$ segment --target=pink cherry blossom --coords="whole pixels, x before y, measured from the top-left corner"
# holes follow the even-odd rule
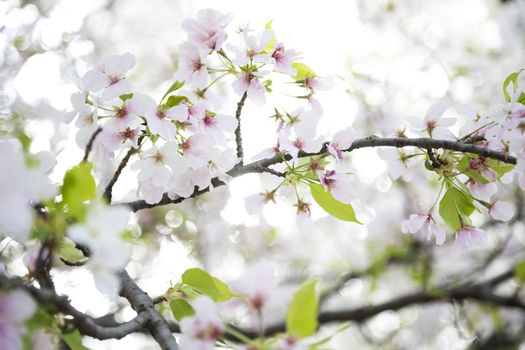
[[[97,110],[85,103],[87,93],[83,92],[78,92],[71,95],[71,103],[73,107],[73,111],[67,113],[64,117],[65,122],[69,123],[73,118],[77,117],[75,125],[79,130],[76,136],[76,140],[77,144],[80,148],[84,148],[93,134],[99,126],[97,119]]]
[[[232,285],[233,290],[240,294],[245,295],[248,299],[250,307],[260,312],[267,302],[278,283],[273,266],[267,262],[261,261],[246,269],[241,277],[236,281]]]
[[[252,62],[257,63],[268,63],[272,61],[272,59],[270,55],[264,51],[271,41],[275,36],[274,32],[270,29],[265,29],[257,38],[255,35],[251,35],[249,30],[245,30],[241,33],[242,39],[241,48],[229,44],[229,48],[236,53],[237,57],[233,61],[234,64],[240,66],[248,64]]]
[[[439,102],[430,107],[427,111],[425,116],[422,121],[417,117],[408,117],[407,119],[419,134],[425,135],[425,134],[433,138],[440,139],[454,140],[456,139],[452,133],[448,128],[456,123],[456,118],[443,118],[442,116],[448,107],[445,103]]]
[[[234,90],[237,94],[241,95],[247,92],[247,96],[255,103],[259,105],[264,104],[265,100],[265,95],[266,89],[261,83],[259,77],[253,74],[249,74],[241,73],[234,82],[232,86]]]
[[[251,215],[256,215],[260,213],[265,204],[269,203],[270,201],[275,203],[275,197],[276,195],[274,191],[265,191],[267,192],[257,193],[249,196],[245,198],[245,208],[247,213]]]
[[[490,201],[492,196],[497,193],[497,184],[495,183],[482,184],[474,181],[470,181],[467,185],[473,196],[478,199],[485,201]]]
[[[334,170],[325,170],[325,172],[319,175],[320,181],[326,191],[330,191],[334,198],[344,203],[350,204],[356,197],[355,185],[353,184],[351,179],[349,175],[342,173],[338,173]]]
[[[229,133],[234,131],[238,124],[236,118],[230,115],[220,114],[216,115],[208,111],[205,112],[205,113],[197,117],[189,117],[192,124],[188,129],[194,133],[202,133],[211,136],[218,144],[224,144],[226,141],[225,133]]]
[[[155,108],[155,101],[150,97],[140,93],[135,93],[132,98],[123,102],[121,106],[115,108],[115,115],[105,123],[104,128],[116,131],[123,131],[129,128],[134,129],[142,124],[142,119],[138,116],[143,116],[146,112]]]
[[[101,132],[95,141],[96,145],[102,146],[109,152],[113,152],[119,149],[121,146],[127,142],[130,142],[131,146],[137,148],[138,144],[139,137],[143,129],[142,127],[138,127],[132,129],[128,127],[124,130],[117,130],[109,128],[103,128]]]
[[[26,329],[23,324],[33,315],[36,310],[36,305],[32,298],[25,291],[13,291],[8,294],[0,295],[0,344],[2,344],[2,349],[9,350],[19,350],[23,348],[22,337],[26,332]]]
[[[228,15],[225,15],[213,9],[204,9],[197,12],[197,20],[189,19],[185,20],[182,24],[183,29],[188,33],[188,37],[190,41],[198,44],[207,50],[214,50],[218,51],[221,50],[222,46],[226,39],[227,35],[224,29],[232,18]]]
[[[209,297],[204,296],[200,296],[192,302],[192,306],[195,312],[195,315],[183,318],[180,324],[181,332],[180,345],[181,349],[188,350],[213,350],[215,347],[215,343],[221,336],[224,330],[224,324],[218,313],[216,305]]]
[[[488,247],[489,245],[488,239],[485,231],[471,226],[463,226],[456,234],[456,238],[454,244],[454,249],[458,252]]]
[[[188,84],[199,89],[206,87],[208,80],[208,69],[207,54],[200,48],[189,42],[185,42],[179,47],[180,53],[179,70],[176,76],[178,80],[183,80]]]
[[[125,54],[112,56],[108,58],[92,70],[88,71],[82,78],[82,83],[85,89],[91,92],[97,92],[104,89],[101,97],[102,101],[110,101],[125,93],[132,92],[132,88],[125,75],[127,71],[134,67],[135,63],[135,57],[131,54],[127,53]]]
[[[300,58],[300,54],[294,50],[285,50],[285,47],[283,43],[278,43],[273,49],[270,55],[273,58],[275,67],[275,71],[278,72],[291,75],[292,76],[296,76],[296,70],[292,67],[292,63]]]
[[[339,162],[343,160],[344,156],[343,151],[349,148],[356,137],[353,128],[350,127],[335,134],[332,140],[328,145],[327,149],[330,154]]]
[[[298,123],[293,125],[293,135],[291,128],[282,128],[279,133],[279,142],[282,147],[287,150],[290,155],[294,158],[297,158],[299,152],[314,153],[319,152],[322,147],[322,140],[320,137],[316,137],[317,131],[317,126],[318,118],[310,111],[302,112],[302,109],[291,114],[296,115],[301,119]]]
[[[509,203],[504,201],[495,201],[491,206],[489,210],[489,213],[494,219],[505,222],[510,220],[514,215],[514,210],[513,206]]]
[[[395,180],[401,177],[406,181],[410,181],[412,177],[412,171],[409,169],[415,165],[414,159],[410,157],[403,151],[395,149],[389,148],[379,148],[377,152],[380,158],[388,162],[388,171],[391,177]]]
[[[429,214],[422,215],[420,214],[411,214],[409,219],[402,222],[401,227],[402,232],[408,233],[408,232],[413,234],[417,232],[422,229],[423,225],[426,224],[427,232],[427,240],[430,240],[433,235],[435,238],[436,244],[441,245],[445,242],[446,237],[446,233],[444,229],[436,223],[435,219]]]
[[[175,138],[176,128],[172,121],[177,121],[181,122],[186,120],[187,107],[184,103],[183,105],[178,105],[171,108],[166,108],[153,105],[150,110],[146,111],[144,115],[151,133],[160,136],[166,140],[171,140]]]

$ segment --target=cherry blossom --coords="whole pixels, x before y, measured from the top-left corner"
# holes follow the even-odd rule
[[[291,64],[299,59],[300,59],[300,54],[294,50],[285,50],[284,44],[280,42],[280,43],[276,44],[269,56],[273,58],[275,67],[275,71],[293,76],[296,74],[296,69],[293,68]]]
[[[181,332],[180,345],[181,349],[188,350],[213,350],[215,343],[223,333],[224,329],[224,324],[218,313],[216,305],[209,297],[204,296],[200,296],[191,303],[196,315],[183,318],[180,324]]]
[[[496,201],[490,206],[489,213],[494,219],[505,222],[510,220],[514,215],[514,210],[513,206],[509,203],[504,201]]]
[[[339,162],[343,160],[344,156],[343,151],[349,148],[356,137],[353,128],[347,128],[337,133],[336,133],[327,147],[327,151]]]
[[[457,252],[461,252],[474,249],[485,248],[489,246],[488,238],[487,237],[486,232],[478,228],[471,226],[463,226],[456,234],[456,238],[454,243],[454,247]]]
[[[382,148],[377,150],[379,157],[388,162],[388,170],[391,177],[395,180],[401,177],[406,181],[410,181],[412,177],[412,173],[409,169],[415,165],[415,161],[408,155],[404,151],[388,148]]]
[[[155,101],[150,97],[140,93],[134,93],[132,98],[123,102],[121,106],[115,108],[115,115],[104,124],[104,128],[116,131],[123,131],[129,129],[127,128],[134,129],[142,124],[142,120],[139,116],[143,115],[147,112],[155,108]]]
[[[129,260],[131,253],[131,245],[123,240],[122,235],[127,228],[130,215],[130,211],[126,207],[120,206],[111,206],[109,207],[99,203],[94,203],[89,209],[84,223],[78,223],[69,227],[67,231],[68,237],[77,243],[87,246],[90,250],[90,255],[87,265],[93,274],[97,288],[102,292],[109,295],[115,295],[118,291],[119,282],[116,273],[125,267]]]
[[[188,108],[185,104],[180,104],[170,108],[159,106],[155,106],[153,104],[151,109],[145,112],[144,115],[151,133],[160,136],[166,140],[172,140],[175,136],[176,128],[172,121],[184,122],[187,118]]]
[[[182,25],[183,29],[188,33],[188,37],[191,42],[197,43],[207,50],[214,50],[218,51],[221,50],[222,46],[226,39],[227,35],[224,29],[231,19],[229,15],[225,15],[213,9],[205,9],[198,11],[196,20],[190,19],[185,20]]]
[[[402,222],[401,227],[402,232],[407,233],[411,233],[413,234],[419,231],[426,223],[427,235],[427,240],[430,240],[434,235],[436,244],[441,245],[445,242],[446,237],[446,233],[444,229],[436,223],[435,219],[433,218],[431,214],[411,214],[409,219]]]
[[[297,158],[299,152],[314,153],[319,151],[322,147],[322,141],[321,137],[316,137],[316,132],[318,119],[313,115],[312,111],[309,111],[302,113],[302,109],[291,114],[300,116],[300,121],[293,126],[293,136],[291,136],[292,128],[284,128],[279,131],[279,143],[294,158]]]
[[[270,201],[275,203],[275,191],[265,191],[267,192],[253,194],[245,198],[245,208],[247,213],[251,215],[256,215],[261,211],[265,204],[269,203]]]
[[[474,181],[470,181],[467,185],[468,188],[471,192],[474,197],[481,200],[486,201],[490,201],[492,196],[497,193],[497,184],[495,183],[482,184]]]
[[[196,88],[202,88],[206,87],[208,80],[208,67],[207,54],[201,49],[190,42],[185,42],[180,47],[180,53],[179,70],[177,74],[177,80],[183,80],[188,84]]]
[[[324,173],[319,174],[320,181],[326,191],[330,191],[334,198],[344,203],[350,204],[356,197],[355,187],[349,175],[343,173],[339,173],[334,170],[325,170]]]
[[[407,119],[414,128],[416,132],[423,135],[425,134],[433,138],[440,139],[455,140],[454,136],[448,128],[456,123],[456,118],[443,118],[442,116],[448,107],[446,104],[440,102],[435,104],[428,109],[422,121],[416,117],[408,117]]]
[[[232,285],[234,291],[247,297],[250,307],[257,311],[261,311],[264,306],[270,297],[278,282],[275,276],[275,272],[273,266],[265,261],[261,261],[253,265],[246,269],[241,277],[236,281]]]
[[[135,57],[131,54],[127,53],[122,55],[116,55],[109,57],[93,69],[87,72],[82,78],[82,83],[85,89],[91,92],[98,92],[103,89],[104,90],[101,96],[102,101],[110,101],[126,93],[132,92],[132,88],[125,76],[126,72],[134,67],[135,63]]]
[[[0,139],[0,167],[2,170],[2,175],[0,178],[0,191],[2,194],[0,197],[0,232],[1,232],[20,242],[25,242],[29,237],[31,227],[33,219],[33,210],[31,202],[50,198],[56,194],[56,187],[49,182],[47,175],[52,169],[55,163],[55,159],[47,152],[41,152],[35,155],[28,155],[33,161],[33,165],[28,166],[25,159],[20,142],[15,139]]]
[[[265,100],[266,100],[265,95],[266,90],[260,80],[260,76],[251,73],[247,74],[245,73],[241,73],[234,82],[232,86],[235,92],[240,95],[244,94],[246,92],[248,97],[255,103],[259,105],[264,104]]]
[[[258,37],[250,34],[250,30],[246,29],[241,33],[242,37],[242,49],[232,45],[226,45],[237,54],[237,58],[233,60],[233,63],[239,66],[245,65],[251,63],[268,63],[272,61],[272,59],[270,55],[264,51],[275,37],[273,30],[269,29],[264,30]]]
[[[26,333],[26,329],[23,324],[33,315],[36,310],[36,305],[32,298],[25,291],[13,291],[8,294],[0,295],[0,344],[2,344],[2,349],[7,350],[18,350],[23,348],[22,336]]]
[[[71,122],[76,116],[77,118],[75,125],[79,130],[76,136],[76,142],[79,147],[84,148],[93,134],[99,126],[97,119],[97,109],[95,109],[86,103],[87,93],[85,92],[78,92],[71,95],[71,103],[73,107],[73,111],[67,113],[64,117],[64,121],[67,123]]]
[[[233,132],[236,128],[238,124],[237,120],[232,115],[219,114],[215,114],[209,111],[205,111],[204,113],[196,117],[189,117],[192,124],[188,129],[194,133],[202,133],[211,136],[218,144],[224,144],[226,141],[225,133]]]

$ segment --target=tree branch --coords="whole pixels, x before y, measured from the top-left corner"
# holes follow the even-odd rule
[[[93,133],[90,138],[87,144],[85,149],[85,153],[83,159],[84,162],[87,161],[92,149],[94,142],[96,138],[100,133],[102,131],[102,127],[98,127]]]
[[[240,161],[239,164],[243,165],[243,148],[242,144],[241,125],[241,115],[244,104],[247,97],[247,92],[244,92],[244,93],[241,98],[237,105],[236,115],[235,115],[238,123],[237,127],[235,130],[235,137],[237,148],[237,157]]]
[[[152,299],[143,291],[136,284],[127,273],[124,269],[119,274],[121,282],[121,288],[120,295],[128,300],[135,311],[139,314],[145,314],[148,320],[146,326],[152,336],[163,350],[177,350],[178,346],[170,330],[166,321],[155,309]]]
[[[138,148],[131,147],[121,161],[118,167],[110,181],[106,187],[104,191],[103,196],[110,204],[112,200],[112,190],[119,177],[129,161],[132,155],[136,153],[140,147],[144,138],[144,134],[139,137],[137,144],[138,144]]]
[[[112,338],[119,339],[127,335],[141,330],[145,325],[148,320],[147,315],[139,313],[135,318],[130,321],[123,323],[114,325],[109,327],[100,325],[91,317],[79,311],[71,305],[67,297],[57,295],[53,290],[40,288],[25,284],[24,281],[18,278],[9,278],[4,275],[0,275],[0,288],[11,288],[22,289],[29,293],[42,305],[53,308],[57,311],[73,317],[73,323],[82,334],[102,340]]]
[[[441,149],[466,153],[476,154],[488,158],[496,159],[505,163],[516,164],[516,158],[507,154],[488,149],[481,146],[457,141],[441,140],[426,138],[382,138],[375,136],[371,136],[366,138],[356,139],[349,148],[342,151],[347,152],[363,148],[386,147],[404,148],[402,147],[417,147],[425,149]],[[266,172],[269,166],[282,163],[284,159],[288,160],[292,159],[291,155],[285,154],[272,157],[253,162],[246,165],[239,165],[230,170],[227,174],[233,177],[239,176],[250,173],[259,173]],[[133,211],[169,204],[179,203],[187,198],[181,197],[170,198],[165,193],[160,202],[153,204],[149,204],[142,200],[124,203],[121,204],[130,206]],[[299,157],[305,157],[323,154],[326,152],[327,144],[325,143],[319,152],[313,153],[299,152]],[[194,191],[188,198],[194,197],[209,191],[209,188]],[[212,183],[213,187],[221,186],[225,184],[217,178],[213,178]]]

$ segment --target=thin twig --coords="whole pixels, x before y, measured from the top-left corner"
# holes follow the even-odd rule
[[[244,92],[244,93],[241,98],[237,105],[236,116],[236,117],[238,124],[236,129],[235,130],[235,137],[237,148],[237,157],[239,160],[239,164],[242,165],[243,163],[243,151],[241,129],[241,115],[244,104],[247,97],[247,92]]]
[[[102,127],[98,127],[95,131],[91,136],[86,146],[84,155],[83,159],[83,163],[87,161],[90,154],[91,153],[94,142],[97,137],[102,131]]]
[[[138,148],[131,147],[121,161],[113,176],[110,181],[107,185],[104,191],[103,197],[107,200],[108,203],[111,203],[112,199],[112,190],[119,177],[129,161],[132,155],[136,153],[140,147],[144,138],[144,135],[141,135],[138,140]]]

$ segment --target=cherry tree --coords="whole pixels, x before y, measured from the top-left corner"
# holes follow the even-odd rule
[[[349,122],[338,131],[326,134],[323,124],[328,123],[318,95],[334,90],[334,78],[317,74],[301,51],[281,41],[270,20],[264,27],[232,27],[233,15],[206,8],[181,23],[187,39],[180,45],[178,66],[165,90],[158,96],[136,88],[130,76],[138,63],[132,52],[107,56],[86,70],[71,97],[71,106],[61,119],[75,131],[73,139],[84,155],[66,171],[59,184],[49,179],[57,161],[50,152],[31,153],[31,140],[23,128],[8,128],[0,140],[0,231],[3,249],[13,245],[17,250],[0,265],[0,343],[7,349],[86,349],[85,339],[111,340],[135,335],[146,337],[162,349],[323,349],[355,326],[370,343],[379,345],[403,330],[401,325],[379,340],[366,329],[370,322],[422,304],[428,312],[412,322],[439,329],[441,325],[432,308],[451,304],[460,318],[470,312],[485,318],[483,328],[489,329],[486,345],[515,321],[517,329],[504,339],[523,341],[525,300],[521,289],[525,280],[525,256],[522,243],[518,243],[511,232],[522,230],[523,190],[525,183],[525,95],[518,71],[501,76],[501,85],[491,87],[496,99],[489,108],[478,110],[434,100],[424,115],[410,116],[386,133],[379,125],[377,131]],[[402,188],[403,218],[373,220],[373,208],[351,156],[364,149],[374,149],[389,173],[388,181]],[[189,248],[178,253],[202,256],[173,280],[167,277],[162,292],[153,294],[143,280],[147,265],[155,265],[155,253],[147,253],[149,245],[160,251],[172,240],[186,243]],[[80,270],[111,305],[111,311],[95,317],[92,309],[81,310],[56,282]],[[244,195],[243,208],[250,218],[261,218],[256,225],[231,225],[221,216],[227,189],[251,173],[261,178],[262,187]],[[274,133],[259,153],[249,158],[244,151],[247,135],[243,131],[251,117],[244,109],[248,104],[256,108],[270,108]],[[355,284],[367,280],[370,295],[388,276],[389,268],[409,271],[410,285],[399,287],[401,293],[383,293],[379,299],[353,301],[337,299]],[[307,257],[319,251],[329,254],[339,243],[355,265],[336,274],[293,266],[295,256]],[[386,236],[374,247],[381,252],[362,258],[341,236],[352,230],[370,230],[379,223],[399,239],[392,245]],[[250,257],[236,278],[222,278],[207,261],[206,252],[224,260],[231,259],[229,244],[236,245]],[[273,206],[293,216],[296,237],[275,242],[276,228],[264,220],[264,211]],[[402,205],[394,196],[382,199],[384,217]],[[277,260],[257,253],[260,238],[268,249],[277,244]],[[223,107],[221,89],[228,89],[237,96],[237,104]],[[132,187],[127,196],[115,197],[114,188],[124,183]],[[284,276],[277,266],[288,258],[293,273]],[[274,100],[285,91],[290,105]],[[313,238],[315,231],[324,231],[323,244]],[[456,270],[438,266],[442,261],[458,265]],[[190,233],[195,226],[202,227],[202,238]],[[267,235],[249,235],[254,228]],[[431,339],[431,332],[425,329],[422,336]],[[118,314],[127,307],[129,318]],[[179,236],[170,233],[184,226]],[[169,238],[163,237],[166,226]]]

